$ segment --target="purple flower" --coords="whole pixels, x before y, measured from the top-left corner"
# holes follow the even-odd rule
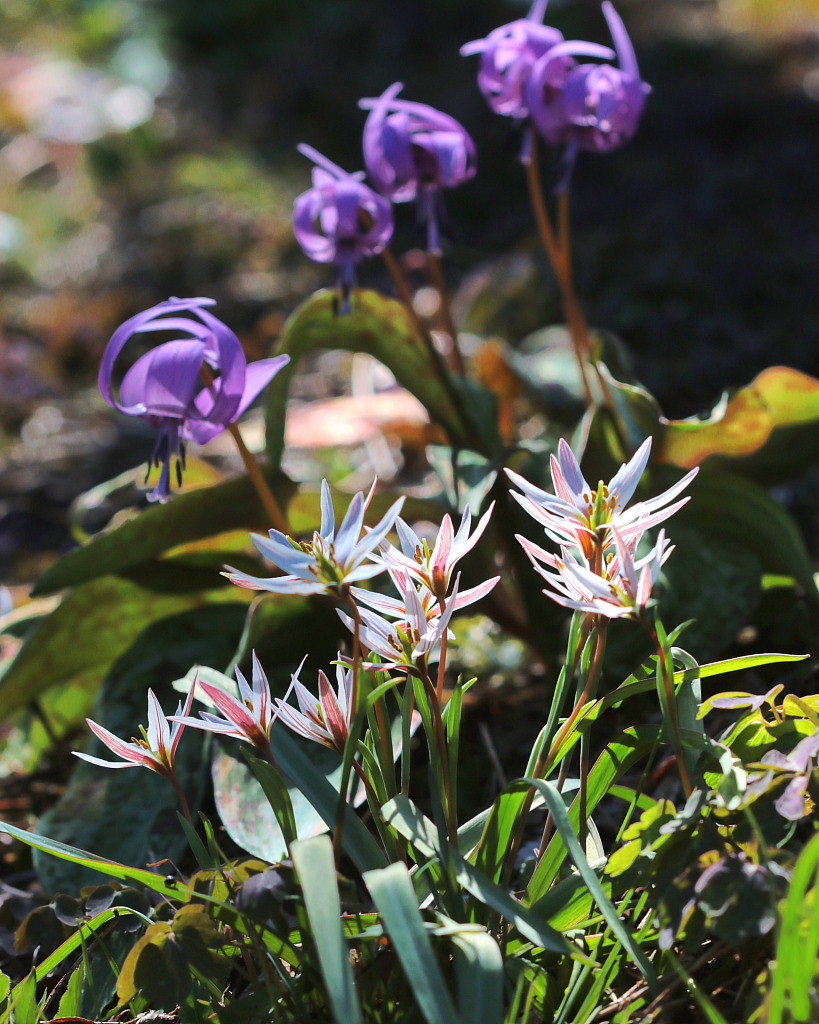
[[[335,264],[339,271],[341,291],[346,298],[354,282],[354,267],[363,257],[377,255],[386,247],[393,233],[393,221],[390,203],[363,182],[364,172],[349,174],[309,146],[300,144],[299,151],[315,163],[312,177],[313,187],[296,198],[294,206],[294,233],[304,252],[314,261]]]
[[[185,440],[205,444],[221,433],[244,412],[278,371],[290,360],[287,355],[261,360],[248,365],[238,336],[204,307],[215,304],[210,298],[170,299],[127,320],[115,331],[105,351],[99,373],[99,388],[106,402],[124,414],[145,419],[158,430],[158,438],[148,466],[162,466],[158,486],[147,496],[150,501],[166,501],[170,494],[170,467],[175,459],[177,478],[180,484],[185,460]],[[167,331],[178,336],[158,345],[137,360],[122,379],[118,400],[114,393],[113,367],[124,346],[137,334]]]
[[[526,118],[529,113],[527,90],[530,73],[535,62],[563,40],[563,35],[559,30],[542,24],[548,0],[536,0],[526,18],[518,19],[493,30],[486,38],[467,43],[459,49],[462,56],[481,54],[478,84],[492,109],[499,114],[516,118]]]
[[[404,85],[395,82],[377,99],[361,99],[359,106],[370,111],[364,130],[363,141],[365,165],[379,192],[394,202],[417,201],[421,220],[428,226],[428,251],[437,253],[440,248],[438,225],[438,206],[441,188],[455,187],[472,178],[476,171],[476,149],[473,141],[462,125],[453,118],[425,104],[396,99]]]
[[[528,86],[528,106],[535,126],[546,141],[554,145],[568,145],[571,151],[609,152],[628,142],[636,133],[650,87],[641,80],[633,46],[623,23],[609,0],[602,5],[619,59],[619,68],[606,64],[577,64],[573,57],[582,55],[610,59],[615,55],[605,47],[583,42],[563,42],[539,58],[531,70]]]

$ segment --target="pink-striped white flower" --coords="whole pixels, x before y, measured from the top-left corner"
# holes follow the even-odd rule
[[[544,526],[546,534],[558,545],[577,545],[588,559],[593,561],[596,549],[613,547],[613,531],[617,530],[624,541],[637,543],[647,530],[660,524],[676,512],[689,500],[688,496],[675,501],[697,474],[697,468],[692,470],[661,494],[628,507],[649,459],[652,441],[649,437],[640,447],[631,460],[622,466],[608,484],[602,482],[593,489],[585,479],[570,446],[561,438],[557,457],[551,456],[551,473],[555,493],[551,494],[533,485],[518,474],[507,469],[506,474],[522,493],[511,491],[512,495],[531,516]]]
[[[332,593],[336,594],[347,585],[369,579],[384,571],[383,564],[371,560],[372,553],[392,529],[404,502],[404,497],[398,499],[375,526],[362,534],[365,514],[373,495],[376,481],[366,497],[360,492],[353,497],[343,520],[337,529],[329,484],[324,479],[321,486],[321,523],[311,540],[300,542],[276,530],[270,530],[268,538],[251,533],[251,540],[264,557],[283,570],[284,574],[268,578],[255,577],[229,567],[224,574],[234,583],[248,589],[303,596]]]
[[[218,686],[201,681],[199,687],[209,701],[224,717],[202,710],[199,718],[173,716],[171,720],[192,727],[249,742],[267,756],[271,731],[277,717],[270,691],[268,680],[254,651],[252,658],[252,685],[248,683],[238,666],[235,670],[239,696],[235,696]]]
[[[339,663],[336,667],[337,686],[335,692],[327,674],[320,670],[318,674],[319,697],[314,696],[297,678],[298,673],[293,676],[292,685],[299,707],[299,711],[282,698],[275,699],[277,714],[282,723],[299,735],[341,752],[343,752],[350,731],[353,713],[354,683],[354,672]]]
[[[387,561],[386,565],[392,581],[401,597],[393,597],[351,586],[350,592],[357,604],[364,605],[386,617],[403,621],[409,621],[410,612],[408,601],[415,607],[415,599],[410,595],[414,593],[420,601],[429,623],[441,616],[441,602],[424,583],[414,585],[409,573],[391,561]],[[459,590],[453,603],[452,612],[458,611],[476,602],[489,594],[501,578],[497,576],[464,591]]]
[[[543,592],[554,601],[566,607],[589,614],[598,614],[610,618],[638,618],[648,604],[662,566],[674,549],[662,530],[654,547],[642,557],[636,558],[636,542],[626,540],[617,529],[612,528],[613,550],[606,554],[600,572],[595,572],[583,553],[574,548],[563,547],[559,556],[547,551],[522,536],[517,537],[535,568],[550,586]]]
[[[148,689],[148,729],[141,728],[142,737],[124,741],[91,719],[86,719],[89,728],[108,748],[122,760],[116,761],[106,760],[75,750],[74,755],[95,765],[117,769],[141,766],[149,769],[167,778],[173,778],[175,771],[175,758],[185,725],[174,716],[166,717],[153,691]],[[190,711],[196,683],[191,688],[184,705],[180,702],[176,711],[176,716],[187,715]]]
[[[439,602],[447,596],[455,566],[475,545],[486,529],[494,507],[494,501],[480,520],[471,534],[472,513],[467,505],[456,533],[450,515],[445,515],[441,523],[435,543],[431,549],[427,540],[422,538],[399,517],[395,524],[399,539],[400,548],[390,545],[383,545],[381,554],[373,558],[387,567],[394,567],[401,570],[426,587]]]
[[[456,579],[452,593],[443,603],[425,607],[421,594],[410,581],[402,592],[400,602],[403,615],[396,621],[391,621],[367,608],[358,608],[361,625],[358,638],[364,647],[381,658],[381,664],[366,664],[365,668],[382,669],[398,669],[415,672],[418,661],[432,656],[446,634],[448,638],[452,636],[447,627],[457,605],[460,579],[460,574]],[[340,609],[338,613],[351,632],[355,633],[357,628],[355,620]],[[392,615],[398,609],[392,608],[387,613]]]

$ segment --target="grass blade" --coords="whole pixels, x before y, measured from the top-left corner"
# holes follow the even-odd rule
[[[341,923],[341,908],[331,841],[328,836],[319,836],[292,843],[291,856],[303,891],[305,906],[318,956],[321,969],[336,1024],[362,1024],[361,1012],[356,993],[352,969]]]
[[[569,816],[562,796],[552,784],[540,779],[520,780],[523,785],[533,786],[541,792],[549,808],[557,830],[561,836],[569,854],[615,936],[619,939],[630,957],[652,986],[656,984],[657,976],[653,966],[640,948],[631,932],[624,923],[605,891],[599,878],[589,865]]]
[[[413,995],[428,1024],[456,1024],[461,1020],[452,1001],[419,911],[408,870],[404,864],[397,863],[385,868],[365,873],[364,878],[412,989]]]

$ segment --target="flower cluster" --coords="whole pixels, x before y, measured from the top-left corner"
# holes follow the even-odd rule
[[[397,82],[385,90],[380,97],[361,99],[360,106],[369,112],[363,134],[364,162],[375,189],[364,184],[362,171],[350,175],[310,147],[302,145],[298,149],[315,163],[312,188],[296,198],[294,209],[294,234],[307,256],[316,261],[333,263],[338,269],[346,307],[356,264],[364,257],[384,252],[394,230],[391,203],[416,202],[421,223],[426,226],[428,252],[440,252],[439,219],[442,189],[455,187],[471,179],[476,171],[476,146],[467,131],[452,117],[428,105],[397,98],[403,87]]]
[[[656,497],[628,506],[648,462],[652,441],[646,440],[628,463],[622,466],[607,485],[601,481],[596,489],[589,486],[569,445],[561,439],[558,455],[551,458],[551,470],[554,493],[544,491],[508,469],[507,474],[520,491],[512,491],[513,497],[543,527],[547,537],[559,547],[559,555],[545,550],[525,537],[517,537],[536,570],[550,585],[544,592],[559,604],[583,612],[613,618],[638,616],[647,605],[662,566],[673,550],[663,531],[647,553],[638,557],[637,548],[646,531],[666,520],[688,501],[687,497],[676,500],[697,473],[696,468]]]
[[[603,11],[614,43],[618,66],[608,63],[578,63],[577,57],[591,57],[606,61],[615,58],[615,52],[607,47],[582,41],[566,41],[558,30],[541,25],[547,6],[545,0],[537,0],[527,18],[514,21],[491,32],[486,38],[465,44],[461,50],[462,55],[481,54],[478,83],[493,111],[519,119],[528,119],[549,144],[566,146],[571,156],[579,150],[603,152],[618,148],[630,140],[637,131],[650,87],[642,81],[633,47],[622,20],[610,2],[603,3]]]

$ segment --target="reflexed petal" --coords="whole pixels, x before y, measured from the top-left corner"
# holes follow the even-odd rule
[[[112,761],[106,760],[78,751],[72,751],[73,755],[85,761],[93,764],[99,766],[116,769],[136,767],[141,765],[145,767],[153,768],[154,766],[146,762],[130,761]]]
[[[142,764],[146,763],[146,760],[153,760],[145,749],[137,744],[123,741],[105,728],[89,719],[85,720],[91,730],[112,752],[126,760]]]
[[[292,575],[261,578],[251,576],[228,566],[223,575],[237,585],[247,589],[277,593],[285,593],[297,596],[307,596],[324,593],[325,589],[324,585],[319,582],[311,582]]]
[[[623,22],[610,0],[603,0],[602,9],[610,30],[617,54],[620,68],[634,79],[639,79],[639,69],[633,45]]]

